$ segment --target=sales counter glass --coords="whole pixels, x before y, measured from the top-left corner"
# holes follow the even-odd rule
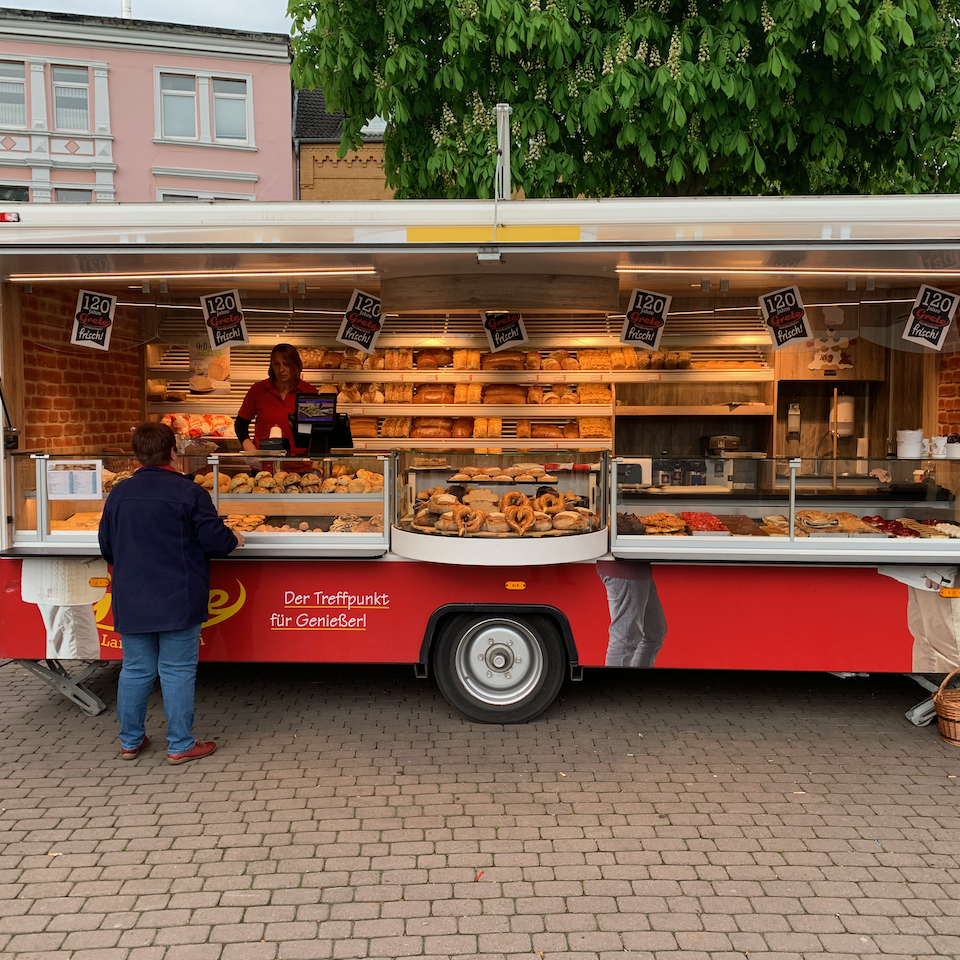
[[[774,459],[730,456],[694,458],[616,457],[611,468],[611,550],[617,558],[660,560],[879,564],[884,563],[960,563],[960,516],[957,511],[957,492],[960,487],[960,460]]]

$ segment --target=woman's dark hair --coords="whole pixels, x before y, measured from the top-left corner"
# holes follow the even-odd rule
[[[161,466],[170,464],[176,443],[175,434],[169,425],[158,422],[146,422],[136,427],[132,435],[132,445],[134,453],[140,463],[145,466],[156,465]]]
[[[273,369],[273,361],[275,357],[279,357],[286,361],[294,370],[296,378],[299,381],[303,367],[303,363],[296,347],[287,343],[275,344],[271,351],[270,360],[269,380],[275,383],[275,377]]]

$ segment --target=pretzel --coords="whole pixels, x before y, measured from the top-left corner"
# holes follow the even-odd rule
[[[453,518],[456,523],[460,537],[466,533],[471,534],[478,532],[486,518],[486,514],[483,510],[475,509],[466,505],[462,505],[454,509],[453,514]]]
[[[521,536],[534,524],[536,519],[535,512],[529,504],[508,506],[504,512],[507,522],[511,529]]]
[[[533,501],[533,505],[534,509],[552,516],[565,510],[565,502],[563,497],[556,494],[549,493],[545,493]]]
[[[511,506],[525,506],[529,504],[529,499],[526,495],[519,491],[509,491],[501,497],[499,504],[500,512],[506,513],[506,509]]]

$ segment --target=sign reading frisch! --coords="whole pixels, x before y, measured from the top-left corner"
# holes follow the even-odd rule
[[[248,344],[249,340],[238,289],[234,289],[200,297],[204,316],[205,325],[212,349],[218,349],[235,344]]]
[[[921,285],[902,334],[902,339],[940,351],[948,333],[960,299],[958,295],[926,285]]]
[[[374,353],[377,340],[382,329],[382,304],[379,298],[359,290],[355,289],[352,294],[336,340],[344,344],[353,347],[369,355]]]
[[[635,345],[653,351],[658,350],[672,299],[670,296],[636,288],[631,293],[620,337],[620,343]]]
[[[105,351],[109,349],[117,297],[81,289],[79,292],[70,342],[75,345],[80,345]]]
[[[812,333],[800,292],[797,285],[772,291],[759,297],[759,303],[774,349],[778,350],[792,343],[812,339]]]
[[[520,313],[502,312],[482,312],[481,316],[485,333],[492,353],[515,346],[527,343],[528,339],[522,317]]]

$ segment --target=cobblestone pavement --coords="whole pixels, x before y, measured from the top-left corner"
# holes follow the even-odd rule
[[[12,665],[0,670],[0,952],[4,960],[247,960],[386,957],[601,960],[628,958],[830,958],[960,956],[960,751],[939,741],[935,727],[912,728],[902,716],[924,693],[900,676],[845,680],[820,675],[590,672],[537,721],[523,726],[485,726],[465,721],[407,667],[205,666],[198,685],[196,733],[222,741],[215,756],[181,767],[165,765],[160,703],[152,701],[148,727],[156,742],[135,762],[120,762],[114,714],[91,719]],[[113,705],[117,667],[110,666],[90,685]]]

